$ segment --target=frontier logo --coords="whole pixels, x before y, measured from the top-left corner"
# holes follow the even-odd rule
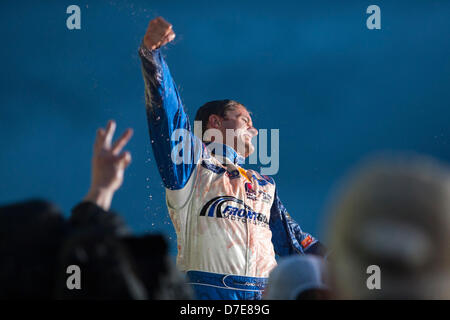
[[[223,218],[244,223],[251,223],[262,226],[269,227],[269,222],[266,216],[263,214],[255,212],[252,208],[247,205],[241,200],[234,197],[228,196],[220,196],[213,199],[207,202],[200,212],[200,216],[206,216],[210,217]]]

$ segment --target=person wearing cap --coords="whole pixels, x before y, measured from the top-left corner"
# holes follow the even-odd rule
[[[330,250],[333,256],[329,259],[333,291],[338,299],[450,299],[450,252],[448,248],[450,241],[450,175],[447,167],[430,158],[419,156],[389,156],[372,159],[363,165],[350,176],[331,205],[329,215],[332,216],[328,228]]]
[[[264,299],[269,300],[326,300],[330,298],[330,291],[326,281],[326,262],[320,257],[312,255],[304,255],[300,256],[291,256],[281,259],[277,267],[270,272],[268,285],[264,294]]]

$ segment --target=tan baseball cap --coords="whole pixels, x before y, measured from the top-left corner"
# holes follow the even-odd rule
[[[351,174],[339,190],[329,210],[330,222],[328,228],[327,244],[331,251],[330,264],[333,288],[337,297],[344,299],[450,299],[450,175],[447,167],[431,158],[419,156],[379,156],[366,162]],[[369,284],[375,272],[378,267],[378,287]]]

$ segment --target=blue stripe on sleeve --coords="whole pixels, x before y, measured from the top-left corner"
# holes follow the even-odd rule
[[[142,68],[145,84],[147,117],[152,148],[157,164],[160,175],[166,188],[173,190],[181,189],[185,186],[195,168],[203,150],[203,145],[201,141],[191,133],[191,128],[188,117],[184,110],[178,91],[169,69],[159,50],[149,51],[142,45],[139,51],[142,62]]]

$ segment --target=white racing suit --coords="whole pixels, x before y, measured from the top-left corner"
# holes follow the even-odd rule
[[[198,299],[261,299],[269,273],[276,265],[275,253],[280,256],[309,253],[322,254],[323,246],[311,235],[302,231],[300,227],[289,215],[279,199],[273,179],[252,170],[246,170],[239,165],[243,159],[231,148],[225,145],[211,144],[207,146],[192,133],[188,118],[184,110],[178,91],[167,66],[159,50],[150,51],[143,45],[139,48],[145,85],[146,107],[151,143],[159,171],[166,189],[166,198],[168,210],[176,232],[178,249],[177,265],[180,270],[186,273]],[[180,153],[186,161],[174,161],[173,153]],[[181,138],[177,134],[177,129],[187,133]]]

